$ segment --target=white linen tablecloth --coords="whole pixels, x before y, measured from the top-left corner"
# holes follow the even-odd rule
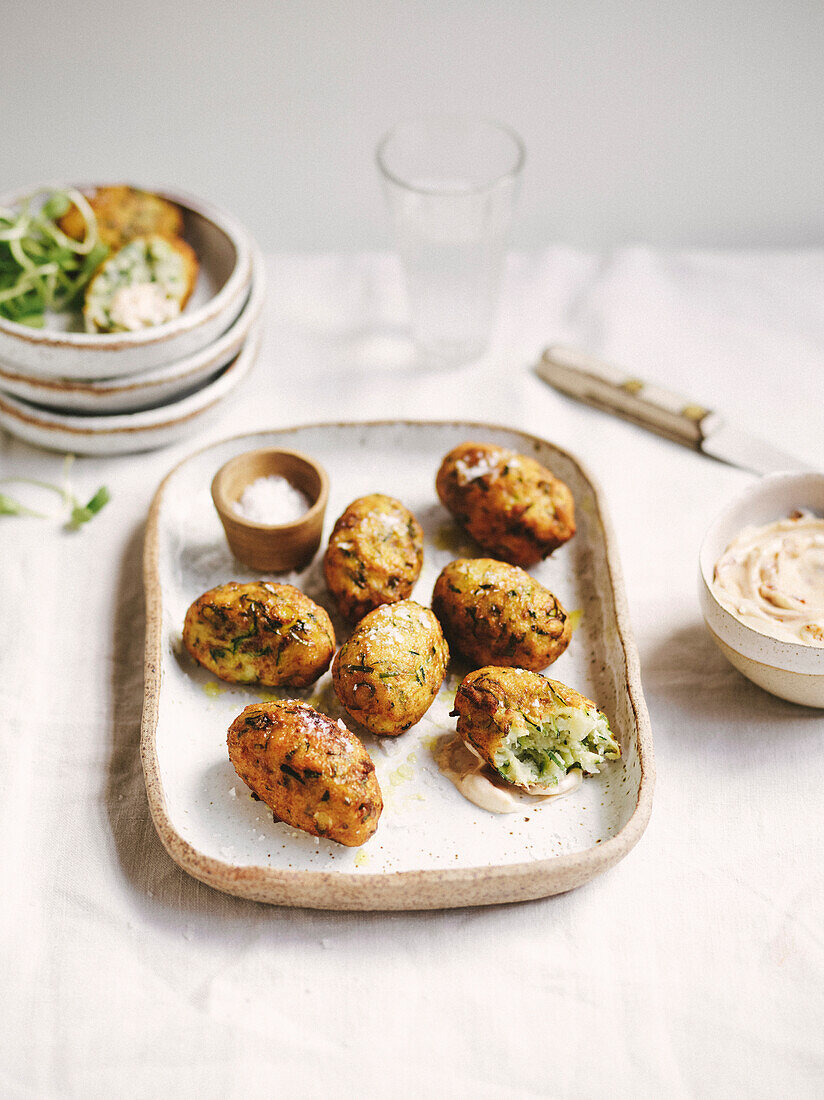
[[[158,453],[77,461],[73,480],[83,496],[105,481],[113,500],[87,528],[68,534],[54,521],[1,518],[0,760],[3,905],[0,1094],[5,1097],[652,1097],[811,1097],[824,1095],[824,858],[821,845],[824,715],[771,698],[731,669],[705,633],[696,601],[697,551],[710,519],[751,477],[561,397],[536,378],[530,368],[548,341],[572,343],[734,415],[737,422],[823,467],[824,251],[781,253],[665,253],[638,247],[597,255],[558,247],[512,258],[494,346],[480,363],[443,372],[416,368],[403,337],[404,306],[397,262],[384,255],[270,256],[266,339],[253,374],[210,429]],[[654,736],[658,777],[651,822],[639,845],[616,868],[568,895],[510,906],[421,913],[333,913],[276,908],[224,896],[187,876],[165,855],[149,818],[139,757],[144,628],[141,552],[147,508],[161,478],[177,461],[207,442],[247,430],[326,420],[398,417],[479,419],[533,431],[578,454],[600,483],[616,529]],[[0,434],[0,475],[56,479],[61,459]]]

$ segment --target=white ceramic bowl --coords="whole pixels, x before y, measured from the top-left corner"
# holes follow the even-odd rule
[[[0,362],[42,375],[75,379],[103,379],[146,371],[201,351],[225,331],[237,317],[248,295],[252,272],[252,250],[249,235],[230,215],[196,198],[165,189],[153,190],[178,205],[183,213],[183,235],[197,253],[200,269],[195,291],[180,316],[162,325],[130,333],[100,334],[65,330],[67,315],[48,317],[44,329],[35,329],[0,318]],[[12,206],[39,188],[33,186],[0,197],[0,205]],[[95,185],[79,185],[82,191],[92,191]]]
[[[807,645],[775,639],[744,624],[718,602],[712,591],[713,567],[732,540],[748,525],[760,526],[788,516],[794,509],[807,509],[824,516],[824,474],[816,473],[771,475],[757,482],[724,509],[709,528],[701,547],[699,558],[699,598],[703,616],[713,639],[730,662],[749,679],[773,695],[808,706],[824,708],[824,647]]]
[[[239,355],[214,379],[192,394],[158,407],[138,412],[99,416],[54,413],[27,404],[16,398],[0,395],[0,426],[27,442],[47,449],[87,455],[115,455],[150,450],[175,442],[201,426],[244,378],[253,364],[260,343],[260,325],[253,330]]]
[[[0,391],[51,411],[102,414],[139,411],[157,406],[195,391],[237,356],[260,314],[265,296],[265,271],[261,255],[255,248],[251,291],[236,320],[224,334],[201,351],[170,364],[139,374],[97,381],[82,381],[48,377],[0,364]]]

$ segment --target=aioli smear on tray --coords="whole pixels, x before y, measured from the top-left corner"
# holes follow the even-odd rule
[[[780,640],[815,646],[824,646],[824,519],[807,512],[795,512],[790,517],[759,527],[746,527],[728,547],[714,568],[713,591],[721,604],[747,626]]]
[[[458,735],[452,738],[444,739],[433,749],[433,755],[441,771],[467,800],[480,808],[492,813],[505,814],[524,810],[525,806],[534,805],[570,792],[578,787],[582,780],[582,772],[576,768],[550,792],[533,793],[507,784],[493,773],[485,763]]]

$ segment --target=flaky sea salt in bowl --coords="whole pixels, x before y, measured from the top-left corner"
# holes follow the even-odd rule
[[[212,482],[211,493],[231,550],[238,559],[251,568],[268,572],[285,572],[304,568],[314,556],[320,544],[328,495],[328,478],[324,467],[301,452],[269,448],[239,454],[219,469]]]

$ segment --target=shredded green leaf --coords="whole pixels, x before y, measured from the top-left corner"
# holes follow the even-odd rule
[[[74,189],[35,193],[23,199],[15,210],[0,207],[0,317],[33,327],[43,327],[43,315],[46,310],[61,312],[72,308],[110,249],[99,239],[95,214],[85,197]],[[84,239],[77,241],[67,236],[56,223],[72,205],[78,207],[85,224]]]
[[[76,530],[92,519],[110,501],[110,494],[107,486],[101,486],[86,504],[82,504],[74,494],[70,486],[69,473],[74,459],[74,455],[66,455],[63,466],[63,485],[27,478],[10,478],[2,479],[1,483],[29,484],[58,494],[64,507],[69,513],[66,524],[69,529]],[[50,518],[44,513],[35,511],[15,498],[0,492],[0,515],[30,516],[42,518]]]
[[[42,514],[34,511],[12,497],[5,494],[0,493],[0,515],[17,515],[42,516]]]

